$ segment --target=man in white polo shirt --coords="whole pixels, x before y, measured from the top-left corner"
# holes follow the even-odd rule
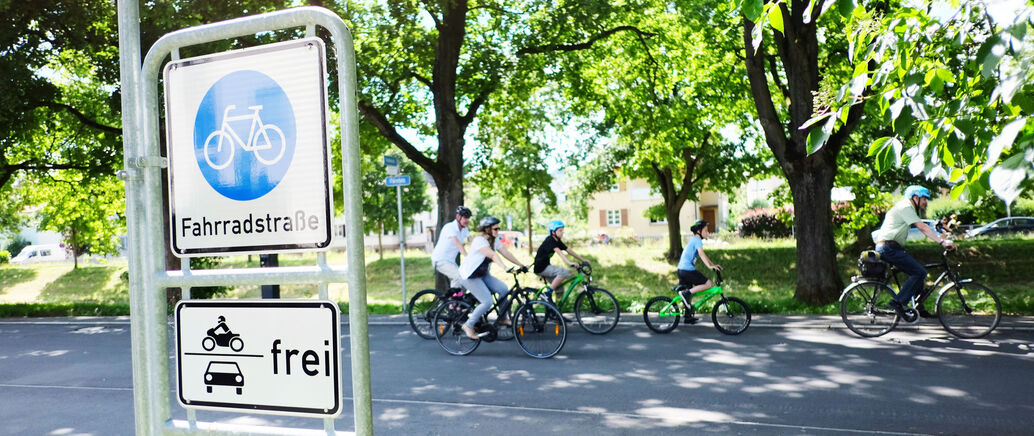
[[[449,278],[451,287],[455,288],[459,287],[459,273],[457,261],[457,255],[461,254],[465,257],[467,253],[463,245],[470,235],[468,226],[472,213],[470,209],[462,205],[457,208],[455,220],[447,223],[443,226],[437,242],[431,256],[431,261],[436,271]]]

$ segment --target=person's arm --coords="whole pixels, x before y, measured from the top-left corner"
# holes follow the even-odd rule
[[[577,265],[575,264],[569,260],[562,250],[558,247],[554,247],[554,252],[559,255],[560,259],[561,258],[565,265],[573,266]]]
[[[697,250],[699,256],[704,262],[707,267],[712,269],[721,270],[721,266],[713,263],[704,252],[703,247],[699,247]]]
[[[467,257],[467,253],[463,245],[456,236],[451,236],[450,238],[453,244],[455,244],[462,255],[463,257]]]
[[[574,252],[573,250],[569,249],[568,248],[567,253],[571,255],[585,263],[589,264],[591,262],[590,261]]]
[[[914,224],[918,230],[931,240],[938,243],[947,250],[952,251],[955,249],[955,245],[951,240],[942,238],[927,224],[923,221],[919,221]]]
[[[528,268],[521,262],[509,251],[505,245],[500,248],[499,252],[506,258],[512,262],[516,265],[521,265],[521,268]],[[500,262],[499,262],[505,269],[506,265]]]

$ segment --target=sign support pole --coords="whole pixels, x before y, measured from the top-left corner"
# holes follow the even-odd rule
[[[405,234],[403,224],[402,206],[401,197],[401,186],[396,186],[398,215],[400,262],[401,283],[402,293],[402,304],[403,310],[405,312],[407,303],[406,278],[404,253],[405,245]]]

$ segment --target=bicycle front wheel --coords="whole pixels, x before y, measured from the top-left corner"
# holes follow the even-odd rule
[[[986,336],[997,327],[1001,319],[1001,305],[997,296],[988,288],[978,283],[972,282],[958,283],[939,295],[936,304],[937,313],[942,326],[953,335],[963,338],[978,338]]]
[[[615,297],[609,292],[603,289],[589,286],[586,291],[579,294],[575,302],[575,311],[576,319],[583,329],[592,334],[605,334],[613,330],[618,325],[620,314],[619,305]]]
[[[897,326],[899,319],[897,314],[889,305],[895,294],[888,286],[881,282],[869,281],[862,281],[849,286],[840,297],[840,311],[843,322],[850,330],[863,337],[876,337],[887,333]]]
[[[735,297],[723,297],[714,307],[712,311],[712,320],[716,328],[723,333],[730,335],[737,335],[743,332],[749,327],[751,320],[751,311],[747,303]]]
[[[481,341],[472,339],[466,336],[461,327],[466,322],[473,307],[464,301],[450,300],[440,305],[435,312],[433,324],[437,342],[448,353],[454,355],[467,355],[473,352],[479,345]]]
[[[434,329],[432,324],[435,311],[441,302],[439,295],[435,289],[426,289],[418,292],[410,299],[407,310],[408,319],[412,329],[416,333],[422,338],[427,339],[435,339]]]
[[[526,303],[519,308],[513,321],[513,332],[521,348],[529,355],[536,358],[549,358],[559,353],[566,341],[567,330],[561,314],[552,304],[538,300],[534,300]]]
[[[681,313],[678,306],[672,302],[671,298],[663,296],[658,296],[648,301],[645,306],[643,314],[646,325],[654,332],[664,334],[668,333],[675,329],[679,322]]]

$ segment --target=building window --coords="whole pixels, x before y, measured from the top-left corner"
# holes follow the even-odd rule
[[[607,210],[607,214],[606,216],[607,226],[612,226],[614,227],[621,226],[621,215],[620,210]]]
[[[650,218],[650,223],[653,224],[667,224],[667,222],[668,222],[666,218],[656,219]]]

